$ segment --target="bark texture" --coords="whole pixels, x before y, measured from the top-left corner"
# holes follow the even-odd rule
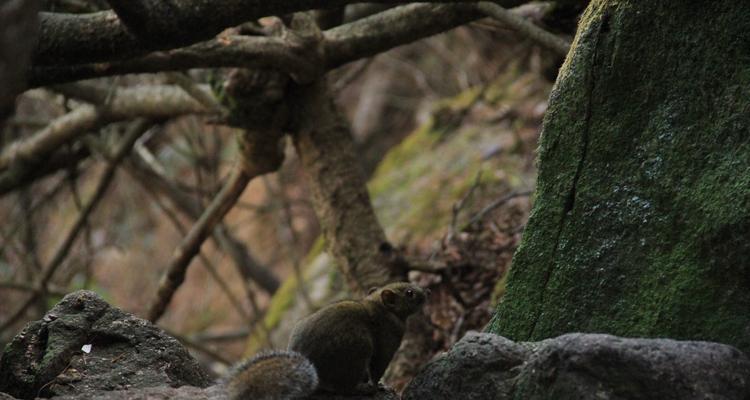
[[[36,13],[40,7],[40,2],[31,0],[24,1],[12,0],[0,3],[0,123],[13,110],[15,98],[25,87],[25,78],[24,74],[30,60],[31,52],[36,40],[38,25]]]
[[[733,344],[746,352],[750,351],[750,125],[750,3],[725,0],[701,4],[701,12],[696,13],[697,2],[672,0],[656,2],[600,0],[592,2],[581,20],[576,39],[552,93],[540,144],[537,198],[521,247],[516,253],[504,302],[500,305],[489,330],[517,340],[536,340],[574,331],[603,332],[627,336],[665,336],[674,338],[710,340]]]
[[[361,294],[367,293],[368,289],[403,279],[403,273],[393,261],[393,254],[384,232],[374,212],[348,124],[330,95],[324,79],[300,89],[300,128],[294,138],[296,149],[309,180],[313,197],[313,205],[320,221],[327,246],[352,290]]]

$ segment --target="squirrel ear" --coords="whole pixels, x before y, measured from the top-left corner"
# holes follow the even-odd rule
[[[397,301],[397,297],[395,292],[389,289],[386,289],[381,292],[381,299],[383,303],[383,304],[391,306],[391,305],[395,305]]]
[[[368,290],[367,294],[370,295],[379,289],[377,288],[379,287],[372,287]]]

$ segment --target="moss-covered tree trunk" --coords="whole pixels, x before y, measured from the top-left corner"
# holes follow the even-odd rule
[[[573,331],[603,332],[631,336],[660,336],[721,341],[750,352],[750,1],[727,0],[707,2],[687,1],[594,0],[584,14],[574,44],[553,91],[541,138],[537,198],[522,244],[515,256],[505,300],[499,307],[490,329],[515,340],[535,340]]]

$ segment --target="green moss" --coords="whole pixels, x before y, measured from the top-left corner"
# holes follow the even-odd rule
[[[537,199],[510,274],[506,296],[494,318],[490,330],[517,340],[537,340],[573,331],[604,332],[628,336],[653,336],[720,341],[750,352],[750,279],[748,234],[750,229],[750,146],[748,142],[750,87],[744,84],[750,64],[747,52],[738,55],[738,43],[750,41],[750,4],[727,1],[714,2],[712,19],[696,15],[690,5],[679,1],[650,2],[594,0],[583,17],[576,40],[553,91],[540,145]],[[729,53],[736,62],[723,62]]]
[[[494,286],[491,296],[490,303],[493,307],[497,306],[500,301],[504,296],[506,292],[508,277],[509,275],[509,271],[506,271]]]
[[[499,136],[496,127],[467,124],[457,128],[470,110],[479,100],[483,101],[492,88],[514,83],[510,75],[503,75],[486,88],[474,88],[454,98],[442,101],[435,108],[431,119],[412,133],[398,146],[389,152],[376,170],[369,184],[370,193],[379,219],[386,228],[391,240],[406,241],[413,237],[428,238],[449,226],[453,204],[463,197],[474,182],[476,175],[482,171],[482,188],[518,187],[527,177],[522,177],[518,160],[496,157],[483,161],[483,150],[497,145]],[[538,96],[540,91],[537,84],[535,91],[528,90],[524,91],[526,98]],[[529,84],[525,75],[519,79],[515,80]],[[506,172],[500,178],[497,173],[498,169]],[[493,101],[501,102],[496,94]],[[435,162],[436,157],[440,158],[440,162]]]

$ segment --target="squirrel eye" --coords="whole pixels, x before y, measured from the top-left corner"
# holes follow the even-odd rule
[[[407,289],[406,293],[407,297],[414,297],[414,291],[411,289]]]

